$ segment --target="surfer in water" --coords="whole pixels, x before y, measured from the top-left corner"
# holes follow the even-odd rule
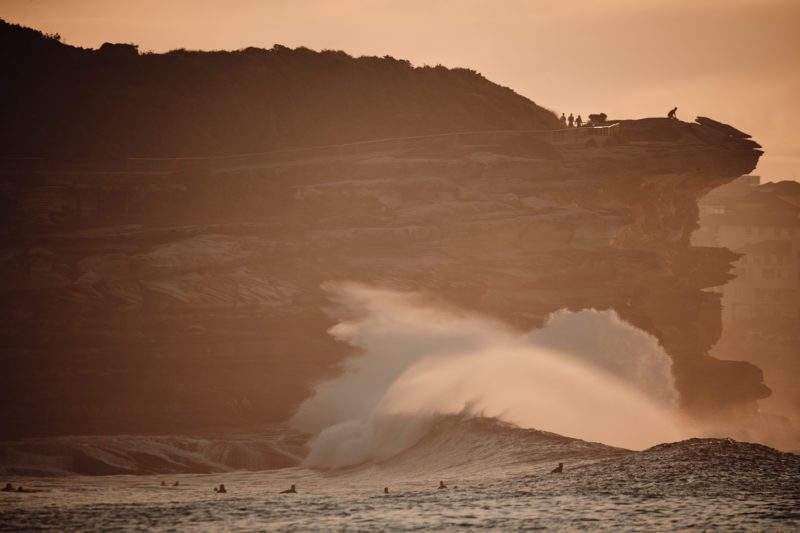
[[[290,488],[280,492],[280,494],[291,493],[295,493],[297,492],[294,484],[292,484]]]
[[[220,484],[220,485],[217,489],[217,487],[214,488],[214,492],[219,493],[225,493],[227,492],[225,488],[224,484]]]
[[[551,474],[554,473],[562,473],[563,471],[563,463],[559,462],[557,467],[550,472]]]
[[[389,490],[388,487],[385,487],[384,490],[384,494],[389,494]]]
[[[443,489],[447,489],[448,487],[442,482],[444,481],[440,481],[439,487],[438,488],[439,490]]]
[[[16,490],[12,487],[14,486],[10,483],[7,483],[5,487],[2,489],[0,489],[1,490],[5,492],[10,492]]]

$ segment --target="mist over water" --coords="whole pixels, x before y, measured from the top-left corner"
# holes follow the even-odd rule
[[[349,283],[326,284],[341,320],[328,332],[339,340],[360,350],[349,360],[340,376],[317,386],[315,395],[302,405],[292,422],[298,429],[315,434],[306,464],[315,467],[342,467],[366,461],[387,459],[418,442],[437,415],[460,414],[493,417],[524,427],[636,450],[684,437],[672,416],[677,399],[670,371],[670,359],[651,336],[622,321],[613,311],[560,311],[552,315],[544,328],[523,335],[491,318],[443,306],[417,294],[401,293]]]

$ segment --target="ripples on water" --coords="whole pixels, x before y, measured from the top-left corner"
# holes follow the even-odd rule
[[[468,528],[503,530],[660,530],[687,529],[788,531],[800,529],[800,457],[762,446],[719,439],[698,439],[658,446],[642,452],[630,452],[534,431],[516,430],[483,422],[440,427],[415,447],[387,462],[331,472],[292,468],[259,472],[232,472],[212,474],[38,478],[11,478],[4,480],[43,491],[29,494],[0,493],[0,531],[38,530],[125,531],[135,530],[186,531],[378,531],[463,530]],[[562,475],[548,473],[559,458],[567,464]],[[299,494],[277,494],[292,483],[297,485]],[[215,494],[212,488],[224,482],[229,493]],[[435,490],[440,479],[451,487],[447,490]],[[180,487],[160,487],[162,479],[171,485],[177,479]]]
[[[0,531],[14,531],[38,529],[96,531],[133,530],[230,531],[284,530],[288,531],[389,530],[400,531],[475,528],[518,530],[535,529],[605,529],[618,530],[692,528],[730,530],[797,529],[800,525],[797,494],[792,497],[739,490],[729,496],[659,496],[648,491],[622,490],[617,494],[585,489],[577,494],[567,494],[559,484],[565,482],[572,488],[588,476],[568,472],[557,479],[512,478],[487,484],[467,483],[446,491],[436,491],[434,479],[428,483],[429,489],[395,486],[389,495],[383,495],[381,486],[338,485],[335,479],[304,479],[297,495],[276,495],[281,485],[256,479],[259,475],[239,474],[220,476],[181,476],[182,487],[161,489],[155,477],[133,480],[116,477],[99,480],[71,479],[47,484],[49,493],[4,496],[0,520]],[[229,485],[229,494],[215,495],[210,488],[222,481]]]

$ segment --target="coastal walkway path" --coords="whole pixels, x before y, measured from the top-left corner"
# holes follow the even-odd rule
[[[302,159],[336,157],[383,150],[392,151],[412,148],[437,141],[456,146],[492,146],[522,135],[530,139],[540,139],[556,145],[576,145],[594,139],[597,144],[603,144],[619,134],[620,125],[616,123],[610,125],[577,127],[553,130],[491,130],[448,133],[376,139],[347,143],[296,148],[253,153],[218,156],[184,157],[128,157],[121,160],[122,168],[117,170],[128,172],[165,172],[201,168],[208,169],[259,166]],[[66,170],[69,164],[42,157],[0,157],[0,171],[33,171]],[[75,169],[87,171],[91,169]]]

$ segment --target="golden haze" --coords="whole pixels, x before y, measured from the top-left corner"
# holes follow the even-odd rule
[[[172,49],[238,49],[250,46],[269,48],[275,43],[319,49],[341,49],[353,55],[390,55],[417,63],[469,67],[557,112],[584,114],[601,111],[616,119],[663,115],[675,105],[680,119],[692,121],[697,114],[716,118],[751,134],[766,148],[756,172],[765,180],[800,179],[800,136],[795,125],[800,121],[800,33],[795,30],[800,16],[800,3],[790,0],[711,0],[702,3],[622,0],[574,2],[509,0],[501,2],[486,0],[335,1],[182,0],[129,2],[101,0],[0,0],[0,18],[47,32],[59,33],[67,44],[96,48],[104,42],[134,42],[144,51],[162,52]]]

